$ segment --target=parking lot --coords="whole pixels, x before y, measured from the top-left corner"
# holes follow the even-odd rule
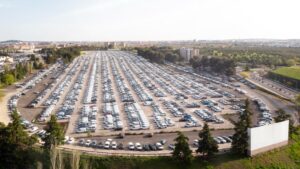
[[[233,114],[242,110],[243,97],[239,93],[227,87],[213,83],[197,76],[179,71],[170,66],[151,63],[140,57],[125,52],[117,51],[96,51],[94,52],[86,52],[86,55],[76,59],[69,66],[62,70],[56,70],[61,73],[52,72],[52,77],[45,78],[44,89],[40,90],[36,98],[28,103],[32,110],[37,110],[42,111],[37,116],[36,120],[41,123],[46,122],[49,118],[50,114],[56,114],[59,121],[65,121],[69,123],[66,135],[74,137],[79,137],[86,136],[87,133],[94,136],[105,136],[123,134],[151,134],[163,132],[188,131],[200,130],[206,121],[213,129],[232,129],[233,125],[227,120],[222,117],[222,114]]]
[[[20,105],[22,112],[26,112],[26,119],[31,120],[35,119],[41,123],[46,122],[49,118],[50,114],[55,114],[60,121],[69,121],[69,126],[66,133],[73,136],[82,136],[83,133],[90,133],[93,135],[115,135],[121,133],[139,134],[148,133],[170,132],[180,130],[185,131],[200,130],[204,122],[208,122],[211,128],[220,129],[229,129],[234,126],[227,120],[222,118],[221,114],[229,114],[236,113],[242,109],[240,104],[243,99],[237,92],[220,85],[209,82],[205,79],[179,71],[170,66],[154,64],[149,62],[144,59],[125,52],[117,51],[101,51],[97,52],[86,52],[86,56],[80,57],[74,60],[68,67],[55,70],[51,75],[44,79],[43,83],[35,85],[33,90],[29,90],[27,95],[20,98],[27,101],[22,101]],[[23,107],[29,107],[33,115],[28,115],[30,112]],[[31,88],[25,85],[24,89]]]
[[[200,131],[205,122],[213,129],[222,129],[219,131],[232,131],[234,125],[222,115],[238,114],[243,111],[245,99],[248,91],[243,88],[233,87],[232,83],[223,83],[220,79],[209,74],[196,74],[183,67],[175,67],[169,64],[162,65],[151,63],[143,58],[123,51],[90,51],[77,58],[68,66],[58,63],[39,73],[30,81],[21,85],[22,92],[12,97],[9,103],[9,110],[17,107],[23,118],[24,126],[32,133],[36,133],[42,137],[45,133],[42,129],[43,125],[48,121],[51,114],[55,114],[59,122],[64,122],[68,124],[65,133],[71,138],[77,138],[76,143],[83,137],[90,145],[93,139],[105,143],[106,139],[126,137],[115,142],[129,146],[130,138],[137,139],[131,142],[134,147],[144,146],[146,141],[151,141],[148,146],[155,144],[161,139],[166,136],[166,140],[174,139],[178,130],[187,133]],[[252,98],[253,104],[257,106],[257,125],[265,125],[273,122],[268,105],[259,98]],[[215,139],[221,144],[230,143],[230,138],[225,134],[219,133]],[[149,140],[142,139],[149,136]],[[111,139],[110,144],[115,144]],[[138,145],[136,140],[141,140]]]

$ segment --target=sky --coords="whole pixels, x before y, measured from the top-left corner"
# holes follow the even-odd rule
[[[300,39],[300,0],[0,0],[0,41],[7,40],[48,41],[131,41],[176,40],[212,40],[235,39]]]

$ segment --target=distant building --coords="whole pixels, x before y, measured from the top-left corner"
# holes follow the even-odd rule
[[[2,63],[6,62],[13,63],[14,61],[15,60],[11,57],[7,56],[0,56],[0,62]]]
[[[33,50],[35,49],[35,45],[30,43],[21,42],[16,44],[15,45],[14,43],[13,48],[20,51]]]
[[[199,56],[199,49],[188,48],[182,47],[184,48],[180,48],[180,56],[184,58],[185,62],[189,62],[191,58],[193,58],[195,56]]]
[[[122,48],[125,48],[126,47],[126,43],[124,42],[122,42],[118,45]]]

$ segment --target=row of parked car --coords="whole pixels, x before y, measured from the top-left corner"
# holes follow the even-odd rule
[[[128,91],[130,91],[126,83],[125,83],[123,78],[120,74],[119,69],[117,69],[117,67],[115,59],[110,59],[110,62],[113,76],[119,93],[122,102],[134,102],[134,100],[132,94]]]
[[[119,64],[127,79],[127,80],[135,92],[138,96],[140,100],[141,101],[145,102],[146,101],[153,101],[153,100],[150,94],[142,88],[140,84],[137,81],[133,75],[133,74],[129,68],[128,68],[126,63],[125,65],[125,61],[121,60],[121,62],[119,62]],[[120,61],[119,59],[118,61]]]
[[[156,86],[150,79],[153,79],[154,77],[149,75],[152,74],[149,71],[149,69],[144,69],[142,70],[140,66],[142,65],[137,66],[138,64],[136,60],[131,60],[130,62],[136,64],[128,64],[130,68],[131,66],[133,71],[134,72],[144,85],[147,88],[153,93],[155,97],[165,97],[166,95],[163,91]],[[128,63],[130,61],[124,60]]]
[[[83,87],[84,77],[87,72],[88,66],[89,58],[85,58],[81,61],[83,62],[83,66],[82,66],[80,71],[78,75],[67,94],[63,103],[56,113],[57,119],[69,119],[73,113],[75,107],[75,103],[79,100],[79,95],[81,92]]]
[[[104,129],[109,129],[122,130],[123,128],[123,123],[121,119],[120,118],[120,112],[118,106],[115,102],[111,103],[105,103],[103,109],[104,120],[103,121]]]
[[[37,93],[37,97],[31,101],[27,107],[32,108],[33,108],[42,103],[43,100],[47,94],[52,88],[54,85],[54,83],[46,84],[45,82],[45,85],[47,85],[44,90],[40,91],[42,92]]]
[[[81,60],[82,62],[83,60],[86,65],[86,60],[89,58],[80,58],[76,60],[72,66],[68,71],[65,77],[60,81],[58,80],[63,77],[59,76],[61,77],[55,82],[58,83],[54,90],[50,94],[43,104],[43,105],[47,107],[44,109],[40,115],[37,120],[41,122],[46,122],[49,117],[52,113],[59,101],[65,98],[62,98],[63,94],[67,91],[67,89],[71,84],[73,78],[77,72],[80,67]],[[60,119],[65,119],[70,118],[70,114],[72,113],[72,107],[74,106],[68,106],[70,105],[74,105],[78,95],[80,91],[78,88],[76,92],[71,86],[71,91],[68,92],[64,104],[60,109],[62,111],[56,112],[57,117]],[[69,113],[64,113],[67,112]]]
[[[86,91],[84,95],[84,104],[87,104],[96,103],[98,94],[97,95],[98,89],[98,79],[100,72],[99,66],[100,62],[98,53],[97,53],[93,63],[91,73],[88,80],[88,85]]]
[[[72,77],[75,75],[79,68],[80,64],[79,60],[76,60],[72,67],[71,67],[67,73],[67,75],[62,80],[51,93],[50,95],[43,104],[44,106],[55,105],[57,104],[60,99],[62,95],[65,91],[68,86],[70,85]]]
[[[185,94],[194,96],[191,96],[197,99],[202,99],[204,98],[203,93],[201,94],[198,93],[204,91],[205,88],[209,93],[210,91],[211,96],[221,95],[222,96],[221,94],[215,91],[210,89],[203,86],[203,84],[197,84],[189,79],[188,79],[183,76],[173,75],[169,70],[169,74],[164,72],[162,69],[158,68],[156,68],[153,66],[151,70],[153,72],[155,72],[155,69],[159,69],[159,72],[166,81],[169,81],[173,83],[177,89],[182,91],[186,94],[178,93],[172,93],[174,94],[176,99],[179,100],[187,99],[188,98]],[[193,108],[199,107],[201,106],[197,103],[195,103],[193,104],[190,103],[186,105],[186,107]],[[221,108],[217,106],[212,106],[211,109],[216,112],[220,112],[221,110]],[[195,87],[195,88],[188,86],[186,85],[190,85]],[[180,114],[177,116],[181,116],[183,114],[179,113],[178,114]],[[174,111],[175,113],[175,114],[179,111]],[[138,65],[143,65],[139,63]],[[144,68],[144,70],[148,70],[146,69]],[[194,86],[198,85],[197,87]],[[151,74],[150,71],[149,74]],[[199,90],[201,91],[196,91]]]
[[[203,119],[206,122],[212,122],[220,124],[220,123],[224,123],[224,120],[222,118],[215,115],[211,112],[206,109],[202,109],[200,110],[196,110],[193,112]]]
[[[164,97],[165,95],[163,92],[158,89],[157,88],[151,81],[146,73],[138,66],[137,65],[139,64],[132,64],[132,63],[137,61],[135,60],[131,60],[131,58],[129,57],[123,57],[122,63],[124,63],[124,66],[126,70],[127,73],[128,71],[130,75],[130,79],[134,79],[133,74],[134,73],[136,74],[139,79],[143,82],[144,87],[149,89],[153,94],[156,97]],[[144,101],[144,106],[151,106],[153,117],[154,124],[157,128],[162,129],[176,125],[175,124],[175,123],[171,118],[167,117],[166,112],[163,110],[157,105],[155,103],[152,99],[141,99],[141,101]],[[135,80],[133,80],[135,85],[133,86],[138,86],[135,88],[138,88],[137,91],[142,91],[142,93],[144,92],[145,93],[141,86],[136,84],[139,83]],[[140,92],[137,92],[138,96]],[[127,64],[130,62],[131,64]]]
[[[80,115],[80,117],[78,121],[76,129],[76,133],[93,132],[95,132],[97,127],[97,117],[96,119],[98,112],[98,107],[95,105],[84,105],[81,110]]]
[[[25,89],[31,89],[44,78],[49,74],[55,69],[58,68],[59,64],[57,63],[53,65],[49,68],[45,70],[41,70],[29,80],[26,82],[22,84],[16,85],[16,87],[24,89],[23,90],[23,92],[28,91]]]
[[[109,73],[108,62],[106,57],[102,56],[103,54],[101,52],[101,73],[102,91],[102,99],[104,103],[106,103],[115,102],[116,100],[113,92],[112,85],[112,79],[110,79]]]
[[[86,139],[81,139],[78,141],[78,145],[81,146],[96,148],[100,149],[123,150],[142,151],[154,151],[161,150],[165,149],[164,145],[166,144],[166,140],[162,140],[157,142],[153,144],[142,144],[138,142],[134,143],[132,142],[128,142],[128,145],[124,145],[121,143],[116,143],[118,142],[112,139],[107,139],[102,141]]]
[[[163,139],[154,143],[147,143],[143,144],[139,142],[130,142],[129,141],[127,145],[125,145],[116,141],[112,139],[107,139],[102,141],[100,140],[81,139],[76,143],[80,146],[90,147],[100,149],[122,150],[141,151],[156,151],[163,150],[167,149],[172,150],[176,149],[174,144],[167,144],[167,140]],[[214,141],[218,144],[228,144],[232,143],[233,135],[228,135],[230,136],[219,136],[213,137]],[[192,142],[191,146],[197,148],[199,145],[199,141],[200,140],[196,139]]]
[[[138,103],[133,103],[129,102],[124,104],[125,113],[126,113],[128,118],[130,129],[133,130],[149,129],[150,125],[148,120],[143,111]]]
[[[269,109],[265,103],[260,99],[256,98],[253,99],[253,100],[257,105],[260,112],[259,121],[258,119],[257,126],[262,126],[267,125],[272,123],[273,119]]]
[[[218,144],[232,143],[233,136],[231,135],[227,136],[219,136],[213,137],[214,141]],[[199,141],[200,140],[197,139],[193,140],[193,145],[194,147],[198,147],[199,145]]]

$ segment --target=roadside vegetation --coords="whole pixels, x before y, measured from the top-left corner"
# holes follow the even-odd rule
[[[190,63],[194,69],[199,70],[205,70],[228,75],[234,75],[235,73],[235,69],[236,65],[235,61],[229,58],[214,57],[210,57],[205,56],[201,57],[195,57],[190,60]]]
[[[300,63],[300,50],[299,48],[277,47],[265,47],[267,46],[259,47],[250,47],[246,46],[231,47],[209,47],[201,48],[201,53],[204,55],[208,55],[220,57],[230,58],[237,62],[244,63],[248,65],[253,68],[262,65],[267,66],[273,68],[279,66],[292,66]]]
[[[22,79],[30,73],[31,69],[31,64],[29,63],[18,63],[15,69],[10,69],[7,67],[5,67],[4,72],[0,73],[0,79],[1,87],[5,87],[12,84],[17,81]]]
[[[45,48],[41,49],[40,53],[43,55],[44,55],[44,59],[47,64],[52,64],[59,60],[60,59],[65,63],[67,64],[71,62],[72,62],[73,59],[80,55],[80,53],[81,49],[78,47],[68,47],[64,48]]]
[[[170,47],[150,47],[148,48],[135,48],[136,51],[137,49],[137,54],[147,59],[151,62],[162,64],[166,61],[172,62],[174,63],[179,62],[184,60],[179,54],[179,50],[176,50]]]

